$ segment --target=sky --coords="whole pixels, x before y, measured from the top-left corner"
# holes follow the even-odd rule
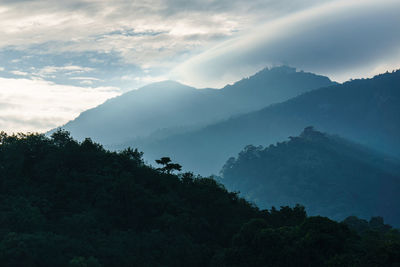
[[[64,1],[42,0],[0,0],[0,100],[0,131],[13,132],[43,132],[64,124],[85,110],[96,106],[108,99],[152,82],[171,79],[199,88],[208,87],[218,88],[255,73],[262,68],[285,64],[304,70],[326,75],[332,79],[341,82],[353,78],[370,77],[376,74],[400,68],[400,0],[192,0],[114,0],[74,0]]]

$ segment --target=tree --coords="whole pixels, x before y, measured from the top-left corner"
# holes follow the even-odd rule
[[[163,157],[158,160],[155,160],[156,163],[165,166],[161,168],[157,168],[164,173],[168,173],[169,174],[176,170],[177,171],[181,171],[182,167],[181,165],[176,163],[172,163],[171,159],[168,157]]]
[[[72,137],[69,132],[63,129],[60,128],[51,135],[51,139],[53,143],[54,144],[60,147],[64,147],[69,144],[72,143],[76,142],[75,141]]]
[[[134,151],[132,148],[128,147],[128,148],[120,152],[120,155],[129,159],[130,160],[134,162],[138,165],[142,166],[144,165],[143,154],[145,154],[137,149],[137,147]]]

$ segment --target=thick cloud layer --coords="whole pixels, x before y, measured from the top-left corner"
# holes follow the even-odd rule
[[[0,1],[0,33],[2,37],[0,41],[0,47],[12,46],[21,49],[29,49],[33,45],[42,45],[40,53],[58,53],[68,51],[87,51],[108,52],[115,51],[119,53],[124,61],[146,67],[163,64],[170,66],[169,61],[176,61],[176,57],[182,54],[191,54],[192,50],[214,42],[230,36],[236,32],[250,28],[256,23],[314,5],[322,1],[312,0],[293,1],[287,0],[280,1],[264,0],[247,1],[237,0],[197,0],[193,1],[173,0],[128,0],[110,1],[106,0],[86,1],[80,0],[58,1],[47,0],[35,1]]]
[[[400,1],[349,1],[345,0],[310,9],[275,20],[258,27],[248,33],[222,43],[200,55],[190,59],[174,70],[175,77],[186,83],[207,86],[220,86],[252,73],[263,66],[287,64],[309,71],[325,74],[336,80],[342,81],[352,78],[368,76],[394,69],[400,68]]]

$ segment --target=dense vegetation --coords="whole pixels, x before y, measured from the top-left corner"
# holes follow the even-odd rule
[[[293,205],[300,203],[306,206],[308,214],[326,216],[338,220],[342,220],[346,217],[352,215],[365,218],[382,214],[389,223],[400,226],[400,211],[398,207],[400,200],[400,161],[394,160],[362,146],[348,141],[338,137],[325,134],[308,127],[297,137],[290,137],[290,140],[265,147],[248,146],[236,157],[228,160],[221,172],[223,177],[221,181],[230,190],[241,191],[247,198],[253,201],[262,208],[269,208],[273,206],[280,206]]]
[[[73,140],[67,132],[58,131],[49,138],[42,135],[0,135],[0,266],[77,266],[81,267],[108,266],[397,266],[400,261],[400,234],[383,223],[379,217],[367,222],[353,217],[348,219],[348,224],[335,222],[323,217],[307,217],[303,207],[260,210],[222,187],[214,179],[195,177],[191,173],[170,174],[181,166],[167,167],[171,162],[166,158],[159,161],[165,166],[158,170],[143,164],[141,152],[129,149],[118,153],[105,151],[102,146],[87,139],[79,143]]]
[[[165,153],[177,160],[185,167],[202,175],[217,174],[226,160],[248,144],[259,145],[269,145],[298,134],[304,128],[311,125],[325,132],[337,134],[346,138],[400,158],[400,70],[395,72],[382,74],[370,79],[353,80],[345,83],[311,91],[282,103],[269,106],[261,110],[231,118],[225,121],[191,132],[172,136],[149,144],[129,143],[130,146],[137,146],[145,152],[147,156],[160,157]]]

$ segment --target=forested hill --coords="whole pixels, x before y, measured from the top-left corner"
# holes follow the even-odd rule
[[[265,147],[248,146],[235,158],[229,159],[221,171],[222,181],[229,190],[239,191],[248,199],[254,202],[261,207],[282,206],[300,203],[305,205],[309,214],[327,216],[334,219],[341,220],[351,215],[367,218],[378,215],[382,215],[392,224],[400,226],[400,210],[398,206],[400,202],[400,161],[393,160],[366,148],[343,139],[325,134],[308,127],[297,137],[291,137],[290,140]]]
[[[325,132],[338,134],[353,141],[358,142],[382,152],[400,157],[400,71],[383,74],[370,79],[354,80],[341,84],[319,89],[306,93],[282,103],[270,106],[261,110],[232,118],[223,122],[214,124],[199,130],[188,133],[172,136],[156,142],[128,143],[124,145],[135,145],[146,151],[148,158],[155,158],[165,153],[173,157],[191,170],[207,175],[212,173],[217,174],[227,158],[234,155],[246,145],[268,145],[285,139],[289,136],[295,136],[307,126],[312,125]]]
[[[220,90],[212,89],[197,89],[171,81],[160,82],[148,85],[137,90],[133,90],[113,99],[108,100],[104,104],[80,114],[78,118],[61,127],[71,132],[72,136],[80,140],[89,137],[104,144],[119,144],[139,137],[156,136],[167,136],[172,133],[183,132],[204,126],[228,118],[233,115],[256,110],[273,103],[281,102],[313,89],[334,84],[326,77],[304,72],[297,71],[293,68],[284,66],[263,70],[252,76]]]
[[[139,151],[128,149],[119,153],[109,152],[89,139],[79,142],[75,141],[65,132],[55,132],[50,139],[42,135],[24,135],[10,136],[0,133],[0,265],[6,267],[12,266],[37,267],[67,267],[182,266],[305,266],[309,267],[330,266],[396,266],[400,261],[400,232],[383,223],[382,218],[372,218],[369,222],[352,217],[341,224],[323,217],[307,217],[302,207],[260,210],[222,187],[214,179],[195,177],[189,173],[176,175],[169,173],[170,168],[155,169],[144,164]]]

